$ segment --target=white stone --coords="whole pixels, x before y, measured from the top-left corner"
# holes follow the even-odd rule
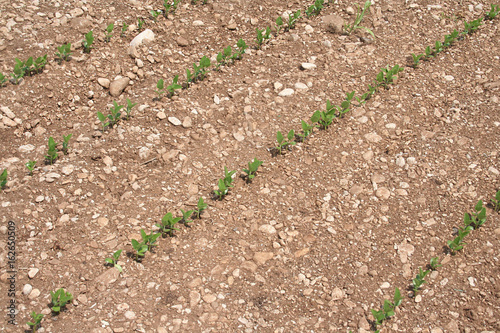
[[[203,22],[199,20],[195,20],[194,22],[193,20],[193,26],[203,26],[204,24]]]
[[[259,231],[269,234],[273,234],[276,233],[276,229],[271,225],[265,224],[267,225],[262,225],[259,227]]]
[[[155,35],[153,31],[149,29],[146,29],[138,35],[130,42],[130,46],[135,47],[136,47],[142,44],[143,42],[148,41],[153,41],[155,37]]]
[[[23,145],[18,148],[18,151],[22,153],[27,153],[33,151],[35,148],[35,146],[31,144],[26,144],[28,145]]]
[[[132,320],[136,318],[136,316],[134,312],[129,310],[130,311],[126,311],[124,315],[127,319]]]
[[[308,89],[308,86],[305,84],[301,82],[296,82],[298,83],[295,83],[294,87],[297,89],[302,90]]]
[[[29,295],[33,289],[33,287],[29,284],[25,284],[22,291],[24,295]]]
[[[279,93],[279,96],[283,97],[290,96],[294,94],[294,90],[290,88],[287,88],[283,90]]]
[[[178,118],[174,117],[168,117],[168,121],[175,126],[179,126],[183,124],[182,123]]]
[[[316,68],[317,66],[315,64],[309,63],[301,63],[301,69],[306,70],[311,70]]]
[[[10,107],[3,106],[5,107],[0,107],[0,109],[8,118],[13,119],[15,118],[15,114],[8,108]]]
[[[31,268],[28,272],[28,277],[31,279],[33,279],[39,271],[39,269],[37,268]]]
[[[241,133],[237,132],[238,133],[234,133],[233,136],[236,140],[240,142],[244,140],[245,138]]]

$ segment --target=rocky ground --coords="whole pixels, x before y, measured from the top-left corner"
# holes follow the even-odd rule
[[[259,50],[255,49],[255,29],[275,25],[276,17],[309,7],[313,1],[245,1],[209,0],[207,4],[182,1],[175,13],[153,21],[150,11],[164,8],[161,1],[30,1],[0,2],[0,73],[12,73],[16,59],[49,55],[44,71],[0,88],[0,172],[7,168],[8,182],[0,194],[2,208],[0,232],[0,302],[4,310],[2,331],[19,332],[26,329],[32,310],[45,315],[38,332],[359,332],[374,331],[372,309],[378,309],[399,287],[404,298],[393,317],[380,326],[382,332],[499,332],[500,291],[499,270],[500,218],[489,203],[500,186],[500,19],[485,21],[478,31],[416,68],[410,67],[411,52],[417,54],[456,29],[462,32],[464,23],[484,16],[491,3],[480,1],[375,1],[361,24],[373,30],[376,38],[359,29],[349,36],[337,33],[343,22],[354,22],[356,6],[343,0],[326,6],[317,17],[301,18],[293,30],[282,32]],[[333,123],[327,130],[315,130],[311,136],[282,155],[272,156],[277,131],[296,130],[329,100],[338,105],[349,91],[361,95],[384,66],[405,66],[395,83]],[[157,99],[156,82],[162,77],[168,86],[177,74],[181,83],[186,81],[185,70],[205,55],[213,60],[228,44],[234,48],[240,38],[249,46],[241,60],[212,72],[202,81],[176,92],[175,96]],[[131,239],[141,239],[140,229],[149,233],[167,212],[194,209],[202,196],[209,208],[188,227],[180,225],[175,237],[159,238],[159,245],[139,262],[134,260]],[[487,224],[467,235],[465,249],[452,255],[446,245],[480,199],[487,205]],[[16,230],[16,325],[8,324],[9,285],[8,222],[13,220]],[[114,101],[125,106],[127,98],[136,104],[129,120],[123,119],[103,131],[96,112],[107,114]],[[220,202],[212,194],[226,167],[236,171],[233,190]],[[61,288],[70,292],[75,299],[57,316],[50,312],[50,292]],[[413,277],[437,255],[443,266],[430,273],[416,298],[411,289]],[[254,157],[264,162],[254,180],[248,184],[240,175]],[[59,156],[53,165],[44,164],[49,136],[58,141]],[[138,17],[152,33],[140,45],[129,47],[138,33]],[[73,51],[68,61],[57,61],[56,47],[69,42]],[[105,258],[122,248],[119,262],[124,272],[105,265]],[[92,30],[95,38],[91,53],[83,53],[82,36]],[[67,154],[62,154],[62,136],[72,134]],[[105,41],[105,28],[112,22],[115,26],[110,42]],[[38,161],[32,176],[24,165],[30,160]],[[130,25],[124,34],[119,34],[124,22]]]

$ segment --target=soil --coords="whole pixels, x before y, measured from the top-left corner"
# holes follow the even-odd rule
[[[0,301],[3,311],[1,332],[20,332],[26,329],[32,310],[45,315],[38,332],[366,332],[374,329],[371,309],[377,309],[400,288],[404,299],[394,315],[380,326],[382,332],[500,332],[500,218],[489,203],[500,186],[500,19],[484,22],[477,32],[414,69],[407,62],[411,53],[419,53],[454,30],[463,31],[463,22],[483,17],[491,4],[483,1],[376,1],[360,24],[374,31],[375,39],[359,28],[350,36],[331,33],[322,19],[333,13],[352,23],[356,6],[348,0],[326,5],[318,16],[300,19],[294,29],[272,38],[261,50],[255,50],[255,29],[273,25],[277,17],[288,11],[305,10],[313,1],[275,1],[213,0],[204,5],[182,1],[176,13],[154,23],[149,10],[162,9],[162,1],[69,1],[20,0],[0,2],[0,71],[6,75],[13,70],[15,57],[23,60],[48,54],[48,63],[43,72],[0,87],[0,170],[8,170],[8,184],[0,193],[1,210],[0,245]],[[348,92],[364,93],[382,67],[397,65],[405,66],[395,83],[333,123],[327,130],[315,130],[307,140],[273,158],[277,132],[300,131],[300,124],[329,101],[340,104]],[[175,97],[156,99],[156,82],[162,77],[168,86],[176,74],[185,83],[185,69],[205,55],[213,59],[227,45],[235,46],[240,37],[250,46],[242,59],[211,73],[202,81],[176,92]],[[139,262],[134,260],[131,239],[140,239],[141,228],[149,233],[168,211],[180,216],[180,209],[193,209],[201,196],[210,207],[188,227],[180,225],[175,237],[159,238],[159,245]],[[465,249],[451,255],[445,244],[480,199],[487,205],[487,224],[467,235]],[[9,285],[7,250],[9,220],[16,225],[15,283],[16,325],[8,324]],[[136,104],[129,119],[103,131],[96,112],[107,114],[114,101],[125,106],[127,98]],[[136,26],[140,16],[156,36],[136,49],[135,60],[129,53],[129,42],[139,33],[133,26],[121,37],[122,22]],[[67,155],[61,152],[53,165],[44,164],[49,136],[58,141],[72,133]],[[226,167],[237,170],[233,188],[222,201],[213,200],[213,192]],[[70,292],[75,298],[58,316],[50,312],[50,292],[61,288]],[[437,255],[443,265],[428,275],[416,298],[411,289],[413,277]],[[129,84],[115,98],[99,81],[128,77]],[[253,157],[264,162],[251,184],[240,177]],[[121,248],[123,273],[105,265],[105,259]],[[74,47],[69,61],[56,61],[56,47],[69,42]],[[82,52],[81,39],[91,29],[96,39],[90,54]],[[105,43],[104,32],[110,22],[116,25],[110,41]],[[23,164],[30,160],[38,161],[32,176]],[[278,96],[286,87],[295,90],[291,96]],[[313,69],[301,70],[301,63],[314,63]]]

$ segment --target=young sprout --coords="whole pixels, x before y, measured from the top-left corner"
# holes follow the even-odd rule
[[[168,213],[163,216],[161,223],[154,225],[159,228],[162,235],[165,237],[168,235],[172,237],[175,236],[174,232],[180,230],[174,226],[182,219],[184,218],[182,217],[173,218],[173,217],[172,213]]]
[[[37,314],[34,310],[30,315],[33,321],[27,322],[27,325],[31,327],[31,332],[34,333],[36,332],[38,328],[41,324],[41,322],[44,316],[43,314]]]
[[[147,247],[147,250],[151,252],[154,246],[157,246],[156,242],[158,237],[162,234],[160,233],[153,234],[153,230],[148,236],[146,233],[142,228],[140,231],[143,242]]]
[[[382,309],[378,311],[372,309],[371,312],[374,317],[376,321],[374,326],[381,325],[384,320],[387,319],[395,314],[395,308],[401,304],[403,297],[401,297],[400,290],[397,288],[395,288],[395,294],[392,302],[388,300],[384,300],[384,303]]]
[[[297,143],[294,141],[295,133],[293,129],[288,132],[287,137],[286,139],[280,131],[277,132],[277,140],[278,144],[275,148],[278,152],[279,155],[282,155],[284,149],[288,148],[289,145],[294,145]]]
[[[425,56],[422,54],[414,55],[416,54],[412,53],[413,63],[412,67],[416,69],[419,64],[421,58]]]
[[[227,188],[231,188],[235,186],[233,185],[232,184],[233,179],[232,177],[235,173],[237,171],[228,171],[227,167],[224,167],[224,171],[225,175],[223,180],[225,185]]]
[[[480,18],[470,22],[465,22],[464,20],[464,31],[461,33],[465,35],[467,34],[472,35],[475,31],[479,30],[478,29],[482,24],[482,22],[483,18]]]
[[[123,37],[125,36],[127,30],[129,25],[128,24],[124,22],[122,25],[121,32],[120,36]]]
[[[420,287],[426,282],[424,279],[426,275],[431,271],[429,270],[423,271],[421,267],[419,267],[419,272],[416,277],[412,280],[414,296],[416,296],[417,293]]]
[[[53,138],[54,137],[49,137],[48,144],[48,151],[46,156],[45,157],[47,163],[51,165],[52,165],[57,158],[58,157],[57,153],[56,144]]]
[[[33,171],[35,167],[36,163],[36,161],[30,161],[25,164],[26,167],[29,171],[30,176],[34,175],[33,174]]]
[[[166,90],[168,91],[168,97],[171,98],[174,96],[175,92],[175,90],[182,89],[182,86],[178,84],[178,75],[176,75],[173,80],[171,85],[167,86]]]
[[[467,213],[464,214],[464,222],[466,229],[469,228],[477,229],[483,225],[486,221],[486,209],[487,208],[483,207],[483,203],[482,200],[479,200],[474,209],[476,211],[471,214]]]
[[[64,308],[65,308],[66,304],[72,300],[73,296],[69,292],[65,292],[63,288],[59,288],[56,292],[50,292],[51,296],[52,311],[57,314]]]
[[[58,52],[56,52],[56,56],[60,58],[58,59],[61,61],[63,60],[68,61],[71,54],[71,43],[69,43],[65,44],[61,45],[63,46],[57,47]]]
[[[35,73],[39,73],[45,66],[47,62],[47,54],[43,55],[45,56],[41,56],[36,59],[34,63],[35,71]]]
[[[158,95],[158,100],[160,100],[162,96],[165,92],[164,89],[164,81],[163,79],[159,79],[156,86],[157,88],[156,92]]]
[[[495,19],[495,18],[500,12],[500,6],[498,5],[491,4],[491,9],[486,15],[486,19],[491,20]]]
[[[138,261],[139,261],[139,257],[144,257],[144,256],[148,249],[148,246],[144,243],[143,242],[139,243],[137,240],[133,239],[132,238],[131,244],[132,242],[132,246],[136,252],[136,256],[135,260]]]
[[[287,30],[291,30],[294,29],[297,21],[301,16],[301,12],[299,9],[297,12],[289,14],[287,25]]]
[[[138,19],[138,31],[141,31],[143,26],[145,22],[143,19],[139,18]]]
[[[439,264],[439,257],[432,257],[429,264],[430,269],[433,271],[442,266],[443,265]]]
[[[182,214],[182,219],[179,221],[182,223],[187,227],[189,227],[189,223],[193,222],[191,219],[191,217],[193,214],[195,210],[191,210],[185,211],[181,209],[180,210]]]
[[[160,12],[162,11],[152,10],[149,12],[152,14],[154,22],[156,23],[157,21],[158,16],[162,13]]]
[[[465,243],[463,240],[470,232],[473,228],[469,226],[470,227],[462,228],[459,227],[458,234],[452,241],[447,241],[447,244],[453,254],[454,254],[462,249],[463,249]]]
[[[173,3],[170,2],[173,0],[164,0],[164,5],[163,3],[164,9],[164,14],[165,18],[166,18],[173,4]]]
[[[111,126],[117,124],[120,118],[121,114],[119,111],[124,107],[123,105],[119,105],[115,102],[117,101],[113,101],[113,106],[114,107],[110,108],[111,114],[108,115],[108,119],[110,119],[109,123],[107,123]]]
[[[121,248],[120,250],[117,251],[113,253],[112,258],[106,258],[105,261],[108,264],[112,265],[116,268],[117,268],[119,272],[122,272],[122,267],[118,264],[118,260],[122,252]]]
[[[278,35],[283,26],[283,20],[281,16],[279,16],[276,20],[276,35]]]
[[[129,120],[132,109],[136,104],[137,106],[137,103],[132,103],[128,98],[126,99],[127,101],[126,111],[125,109],[127,116],[127,118],[125,119]]]
[[[105,32],[105,40],[106,42],[110,42],[112,36],[112,32],[114,28],[114,23],[112,23],[108,25]]]
[[[202,213],[208,206],[208,204],[204,203],[203,197],[200,197],[197,204],[197,208],[194,213],[195,213],[197,218],[200,219]]]
[[[500,190],[498,191],[497,191],[494,198],[492,199],[491,199],[494,209],[496,212],[500,212]]]
[[[105,115],[98,111],[97,114],[98,118],[102,125],[102,131],[104,134],[105,127],[110,125],[109,121],[108,123],[108,119]]]
[[[8,76],[7,78],[3,73],[0,73],[0,87],[3,87],[8,80]]]
[[[17,63],[16,63],[14,67],[13,73],[9,74],[12,78],[12,83],[16,85],[19,84],[20,80],[23,78],[25,73],[21,64]]]
[[[248,162],[248,169],[243,169],[243,170],[247,175],[247,182],[251,182],[252,180],[256,175],[256,173],[259,167],[260,166],[264,163],[256,158],[253,158],[255,159],[251,162]]]
[[[218,182],[218,190],[214,190],[215,195],[217,196],[219,201],[220,201],[227,195],[229,190],[224,181],[224,179],[219,179]]]
[[[8,177],[7,169],[4,169],[2,173],[0,175],[0,190],[4,188],[6,186],[7,182],[7,175]]]
[[[361,10],[360,6],[356,3],[357,11],[357,12],[355,20],[351,25],[347,23],[345,24],[344,28],[347,34],[349,35],[356,30],[359,29],[365,30],[367,32],[374,38],[375,38],[375,36],[373,32],[369,29],[360,25],[362,21],[366,11],[369,10],[371,4],[371,0],[367,0],[364,5],[363,9]]]
[[[94,39],[93,35],[93,31],[89,31],[88,33],[84,35],[85,38],[82,43],[84,48],[84,52],[86,53],[90,53],[92,44],[93,44]]]
[[[308,8],[306,11],[306,15],[309,19],[311,16],[315,16],[319,15],[319,14],[323,8],[324,0],[316,0],[314,4],[309,7]]]
[[[62,150],[65,155],[68,153],[68,147],[70,138],[71,140],[72,134],[70,134],[66,136],[63,135]]]

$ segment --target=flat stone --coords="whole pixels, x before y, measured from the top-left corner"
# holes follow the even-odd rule
[[[197,305],[200,301],[201,300],[201,296],[199,292],[193,291],[191,291],[189,295],[190,299],[190,306],[193,307]]]
[[[234,133],[233,136],[238,142],[240,142],[244,140],[245,138],[241,133],[237,132],[238,133]]]
[[[178,45],[178,46],[185,47],[189,45],[189,44],[188,40],[181,36],[179,36],[176,40],[176,41]]]
[[[179,126],[183,124],[182,123],[178,118],[171,116],[173,117],[168,117],[168,121],[175,126]]]
[[[22,291],[24,295],[29,295],[33,289],[33,287],[29,284],[25,284],[23,287]]]
[[[308,86],[305,84],[301,82],[296,82],[298,83],[295,83],[294,87],[299,90],[304,90],[308,89]]]
[[[123,77],[113,81],[110,85],[109,90],[111,95],[115,97],[118,97],[128,85],[130,81],[131,80],[127,77]]]
[[[248,270],[252,272],[256,272],[257,268],[258,268],[257,264],[256,264],[252,261],[246,261],[242,263],[241,268],[244,269]]]
[[[155,36],[154,32],[152,30],[148,29],[146,29],[135,37],[134,38],[130,43],[129,45],[132,47],[136,48],[137,47],[143,43],[149,41],[149,42],[154,40]]]
[[[18,148],[18,151],[21,153],[27,153],[33,151],[35,148],[35,146],[31,144],[26,144],[28,145],[23,145]]]
[[[376,194],[377,197],[383,199],[387,199],[389,198],[391,194],[389,190],[388,189],[384,187],[381,187],[377,189]]]
[[[295,258],[298,258],[307,254],[308,252],[309,254],[310,248],[303,248],[303,249],[295,251],[294,254]]]
[[[15,118],[15,114],[8,108],[10,107],[4,106],[2,107],[0,107],[0,109],[8,118],[13,119]]]
[[[13,120],[9,118],[5,117],[3,119],[2,117],[2,122],[5,126],[12,127],[16,127],[18,124]]]
[[[209,304],[214,302],[216,300],[216,296],[212,294],[207,294],[203,296],[203,300],[207,303]]]
[[[31,268],[28,272],[28,277],[31,279],[33,279],[39,271],[39,269],[37,268]]]
[[[381,289],[388,289],[390,287],[390,283],[388,282],[383,282],[380,286]]]
[[[369,142],[376,143],[380,142],[382,139],[383,138],[374,132],[372,132],[365,135],[364,134],[365,139]]]
[[[269,234],[273,234],[276,233],[276,228],[275,230],[274,226],[267,224],[263,225],[262,224],[259,228],[259,231]]]
[[[204,24],[205,23],[199,20],[196,20],[192,22],[193,26],[203,26]]]
[[[308,25],[306,25],[305,28],[305,32],[309,34],[314,32],[314,30],[312,26]]]
[[[332,292],[331,296],[333,301],[339,300],[343,298],[344,298],[344,293],[339,287],[335,287],[333,291]]]
[[[111,81],[109,79],[105,78],[98,78],[97,80],[100,86],[101,85],[103,88],[108,89],[110,86]]]
[[[183,119],[182,126],[185,128],[191,128],[192,126],[192,119],[188,116],[187,116]]]
[[[37,298],[41,293],[39,289],[33,289],[29,295],[28,298],[32,300]]]
[[[114,267],[107,270],[96,278],[95,281],[98,284],[102,284],[107,287],[111,284],[115,282],[118,278],[120,274],[120,272]]]
[[[165,112],[161,111],[157,113],[156,116],[158,119],[163,120],[167,117]]]
[[[72,165],[67,165],[63,166],[61,170],[64,175],[69,175],[74,171],[75,167]]]
[[[290,88],[287,88],[283,90],[279,93],[279,96],[283,97],[290,96],[294,94],[294,90]]]
[[[134,312],[129,310],[130,311],[126,311],[124,315],[128,320],[132,320],[136,318],[136,314]]]
[[[255,262],[259,265],[261,265],[265,264],[265,262],[273,258],[274,255],[273,252],[256,252],[253,258]]]
[[[315,69],[318,67],[315,64],[311,63],[301,63],[300,69],[301,68],[303,70],[310,70]]]

